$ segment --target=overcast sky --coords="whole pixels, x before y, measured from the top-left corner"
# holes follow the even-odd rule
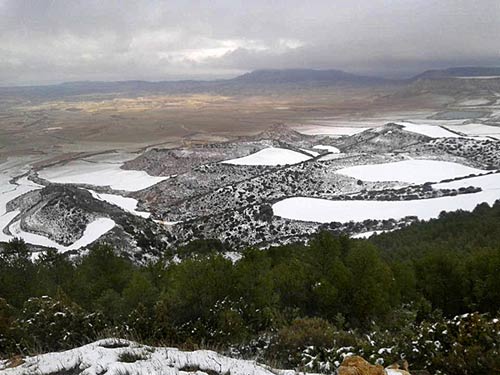
[[[500,66],[500,0],[241,0],[172,0],[166,1],[142,0],[0,0],[0,85],[47,83],[80,80],[122,80],[135,79],[158,80],[229,77],[254,69],[269,68],[336,68],[354,72],[392,76],[409,75],[429,68],[472,65]]]

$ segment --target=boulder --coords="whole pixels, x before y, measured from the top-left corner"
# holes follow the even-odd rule
[[[382,366],[378,365],[373,365],[368,362],[359,356],[349,356],[344,359],[340,366],[337,370],[336,374],[339,375],[386,375],[386,371]]]

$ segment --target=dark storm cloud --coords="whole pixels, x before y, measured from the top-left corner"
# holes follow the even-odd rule
[[[95,80],[204,78],[234,75],[251,69],[304,67],[315,68],[337,68],[363,73],[393,75],[410,74],[427,68],[463,65],[500,65],[500,0],[369,0],[272,1],[268,0],[239,1],[235,0],[190,1],[64,0],[0,0],[0,84],[12,84],[52,82],[71,80]]]

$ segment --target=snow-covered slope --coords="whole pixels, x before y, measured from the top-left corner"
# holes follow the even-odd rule
[[[100,374],[113,375],[133,374],[140,375],[208,374],[255,375],[296,375],[296,371],[275,370],[252,361],[229,358],[209,350],[201,350],[190,352],[186,352],[171,348],[143,346],[131,341],[115,339],[105,339],[74,349],[63,352],[46,354],[25,358],[23,364],[14,368],[7,368],[8,362],[0,362],[0,372],[5,375],[16,375],[35,374],[44,375],[60,373],[71,373],[85,375],[96,375]]]
[[[244,157],[225,161],[221,163],[237,165],[265,165],[270,166],[277,165],[296,164],[310,159],[310,157],[304,154],[287,149],[270,147]]]

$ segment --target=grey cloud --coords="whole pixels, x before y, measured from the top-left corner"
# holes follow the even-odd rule
[[[310,1],[286,0],[211,0],[143,1],[121,0],[0,0],[0,84],[44,83],[71,80],[93,80],[203,78],[227,76],[258,68],[338,68],[361,73],[392,75],[411,74],[427,68],[463,65],[500,65],[500,1],[496,0],[369,0],[316,0]]]

